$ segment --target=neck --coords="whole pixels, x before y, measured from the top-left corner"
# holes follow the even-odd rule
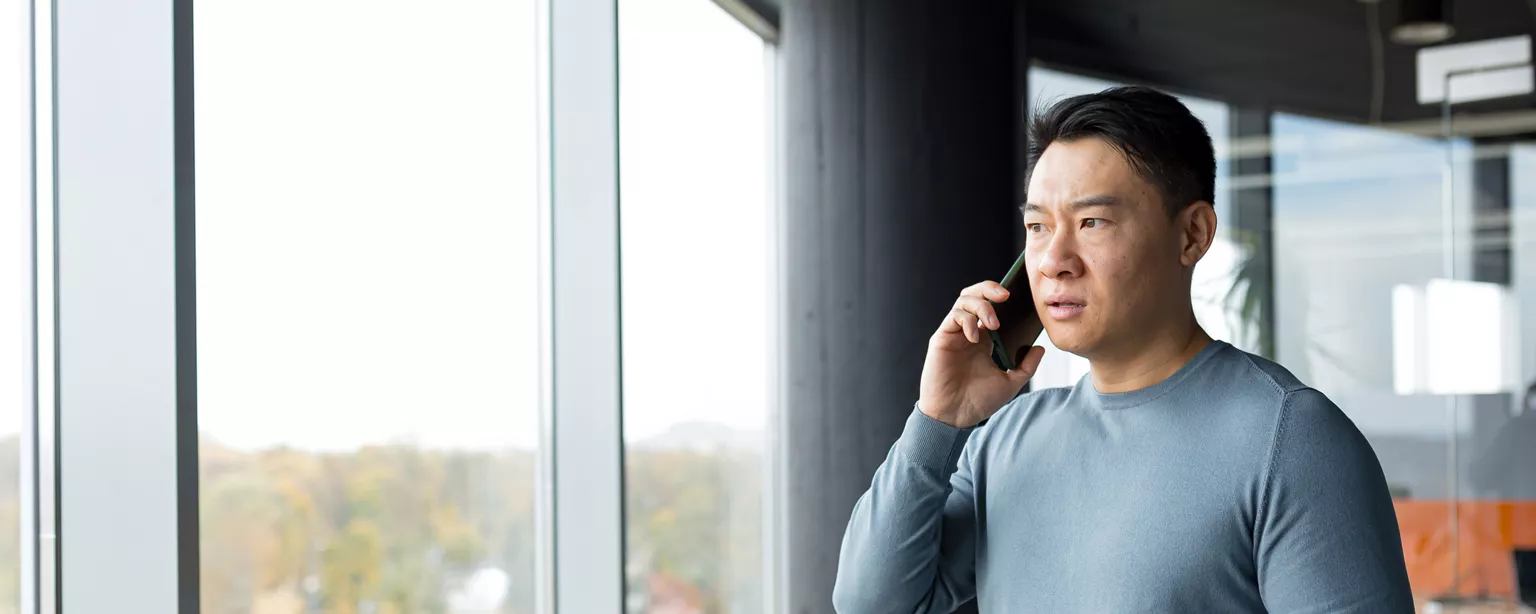
[[[1152,386],[1173,375],[1210,343],[1211,339],[1190,314],[1177,325],[1163,328],[1159,334],[1116,356],[1096,357],[1090,359],[1092,383],[1099,393],[1123,393]]]

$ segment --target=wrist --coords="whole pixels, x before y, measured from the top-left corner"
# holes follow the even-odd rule
[[[952,408],[946,407],[941,404],[937,404],[927,400],[919,399],[917,405],[920,412],[929,418],[954,428],[966,428],[972,425],[964,424],[957,412]]]

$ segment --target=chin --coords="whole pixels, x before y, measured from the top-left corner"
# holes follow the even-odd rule
[[[1047,326],[1046,335],[1052,345],[1058,349],[1067,352],[1080,355],[1081,345],[1079,336],[1067,331],[1062,331],[1052,330]]]
[[[1055,327],[1046,325],[1046,335],[1054,346],[1059,350],[1087,358],[1097,344],[1091,335],[1085,335],[1083,331],[1070,329],[1074,327],[1059,325]]]

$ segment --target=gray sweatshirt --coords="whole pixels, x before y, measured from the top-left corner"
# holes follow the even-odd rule
[[[982,612],[1354,613],[1414,611],[1394,510],[1379,462],[1358,429],[1332,402],[1276,364],[1215,341],[1171,377],[1152,387],[1120,394],[1099,394],[1086,375],[1075,387],[1042,390],[1020,396],[979,427],[957,430],[915,411],[854,510],[842,546],[833,604],[841,614],[949,612],[975,596]]]

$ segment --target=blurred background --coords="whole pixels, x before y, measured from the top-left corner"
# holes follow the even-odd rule
[[[1210,131],[1217,153],[1218,242],[1196,270],[1197,316],[1212,335],[1279,362],[1338,403],[1373,444],[1394,495],[1411,580],[1422,611],[1536,608],[1536,107],[1532,63],[1536,0],[1031,0],[955,3],[932,0],[373,0],[5,0],[0,6],[0,503],[0,613],[125,612],[232,614],[826,613],[847,516],[911,410],[928,336],[961,287],[1003,275],[1022,244],[1023,132],[1031,108],[1119,84],[1153,85],[1179,95]],[[1088,371],[1087,362],[1051,348],[1032,387],[1068,386]]]

